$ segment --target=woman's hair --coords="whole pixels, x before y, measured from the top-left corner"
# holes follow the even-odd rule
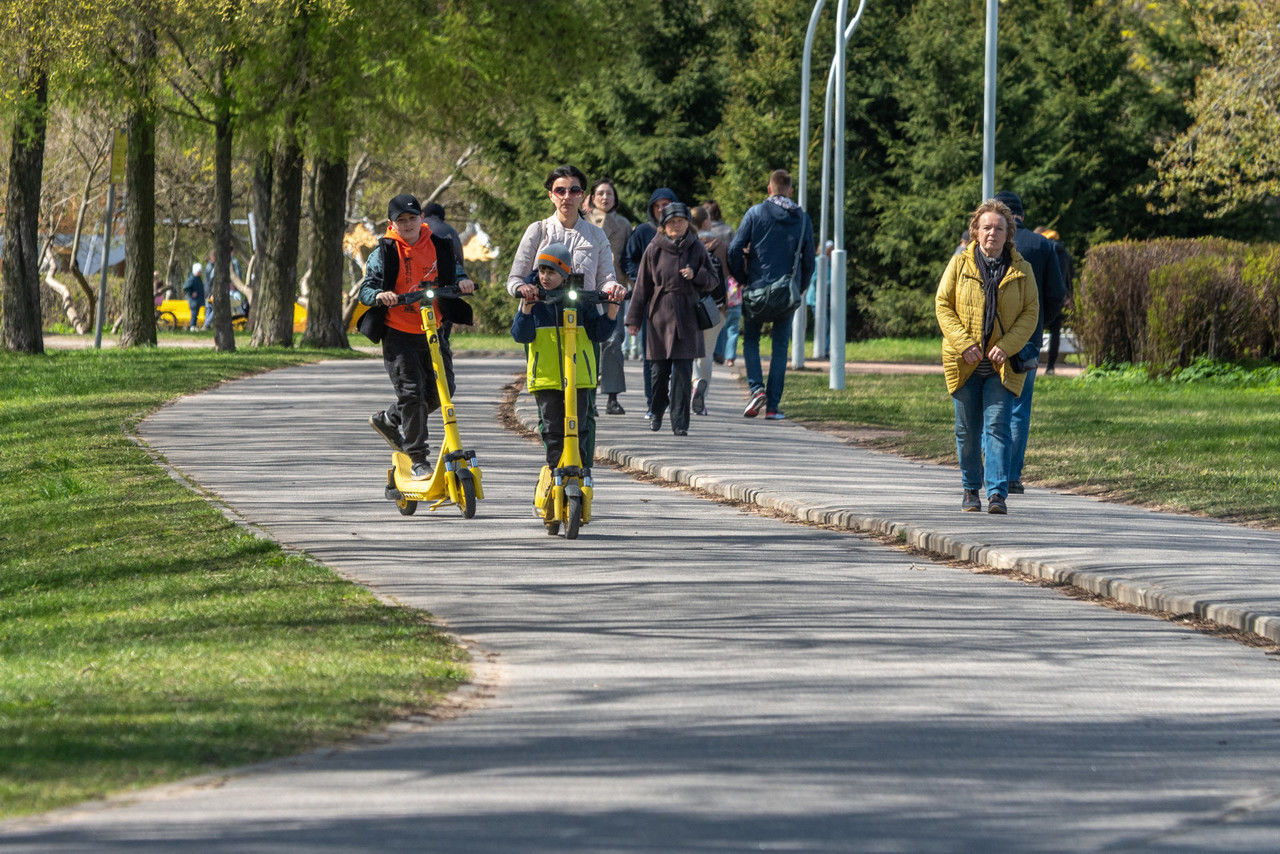
[[[1012,212],[1005,204],[993,198],[985,201],[972,213],[969,224],[969,237],[974,242],[978,241],[978,223],[981,216],[986,213],[993,212],[997,213],[1005,219],[1007,227],[1006,239],[1003,250],[1012,250],[1014,241],[1014,235],[1016,231],[1016,223]]]
[[[557,167],[549,173],[544,184],[545,187],[549,192],[556,180],[562,178],[572,178],[577,180],[584,189],[587,185],[587,180],[584,174],[576,167],[571,165],[566,164]]]
[[[720,207],[715,200],[709,199],[703,202],[702,206],[706,211],[710,219],[717,222],[722,221],[722,216]]]
[[[600,178],[591,187],[587,197],[589,199],[593,199],[595,193],[598,188],[603,185],[607,185],[613,190],[614,196],[614,202],[612,210],[616,210],[618,206],[618,201],[617,188],[613,181],[607,178]],[[594,202],[591,201],[592,206],[594,209]]]

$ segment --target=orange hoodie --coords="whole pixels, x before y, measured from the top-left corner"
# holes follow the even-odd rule
[[[398,294],[419,290],[423,281],[436,278],[437,259],[429,228],[424,222],[417,241],[412,245],[408,244],[396,231],[389,226],[384,236],[393,240],[399,256],[399,273],[393,289]],[[387,325],[400,331],[419,334],[424,331],[422,324],[419,303],[389,307],[386,318]]]

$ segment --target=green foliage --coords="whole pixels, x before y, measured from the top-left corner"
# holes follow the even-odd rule
[[[465,655],[421,613],[388,606],[321,566],[244,532],[202,498],[174,481],[122,430],[168,400],[250,372],[333,357],[316,351],[265,351],[229,354],[201,350],[64,351],[35,357],[0,353],[0,542],[0,737],[6,759],[0,766],[0,817],[29,813],[286,754],[351,735],[431,704],[466,678]]]
[[[1160,180],[1151,186],[1165,202],[1165,209],[1175,211],[1204,206],[1212,217],[1244,213],[1274,230],[1278,222],[1274,201],[1280,193],[1280,157],[1275,142],[1280,133],[1280,55],[1275,46],[1280,37],[1280,22],[1273,3],[1256,0],[1208,0],[1193,6],[1198,37],[1213,51],[1214,58],[1197,78],[1194,97],[1187,105],[1193,121],[1182,133],[1162,145],[1158,164]]]
[[[1144,362],[1150,373],[1166,375],[1200,357],[1239,360],[1277,357],[1280,348],[1280,248],[1274,244],[1250,245],[1214,238],[1131,241],[1095,246],[1086,257],[1070,323],[1093,364],[1122,364]]]
[[[1225,256],[1238,254],[1243,250],[1240,244],[1214,239],[1160,239],[1148,241],[1124,241],[1094,246],[1086,255],[1069,322],[1093,364],[1143,362],[1146,353],[1147,315],[1150,304],[1150,283],[1152,272],[1158,268],[1203,255]]]
[[[1189,366],[1194,356],[1204,355],[1211,359],[1240,359],[1248,356],[1257,357],[1264,346],[1265,332],[1257,322],[1252,301],[1246,298],[1240,276],[1244,252],[1227,256],[1203,254],[1157,268],[1150,274],[1150,301],[1147,314],[1147,341],[1146,356],[1148,368],[1154,374],[1168,373],[1176,368]]]
[[[933,292],[899,286],[889,286],[871,293],[866,313],[871,323],[886,336],[897,338],[924,336],[937,331],[938,326],[935,309]]]
[[[473,310],[475,327],[478,332],[490,334],[509,334],[518,302],[507,293],[505,275],[499,280],[478,289],[468,300]]]

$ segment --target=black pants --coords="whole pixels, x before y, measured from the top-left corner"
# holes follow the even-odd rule
[[[405,453],[415,462],[426,462],[429,450],[428,415],[439,408],[439,399],[425,336],[421,333],[408,333],[388,327],[383,338],[383,351],[384,365],[396,393],[397,401],[386,409],[386,420],[401,431]]]
[[[534,392],[540,417],[539,429],[546,451],[547,464],[554,468],[559,462],[564,447],[565,435],[565,417],[564,392],[556,390],[539,390]],[[579,453],[584,467],[591,468],[593,463],[595,438],[594,433],[595,426],[594,389],[579,388],[577,392],[578,430]]]
[[[1051,325],[1047,325],[1046,328],[1049,333],[1049,343],[1047,361],[1047,368],[1054,368],[1056,362],[1058,357],[1060,344],[1061,322],[1060,320],[1056,323]]]
[[[663,412],[670,406],[670,424],[673,430],[688,430],[690,420],[691,396],[692,359],[652,360],[653,371],[652,410],[655,418],[661,417]]]

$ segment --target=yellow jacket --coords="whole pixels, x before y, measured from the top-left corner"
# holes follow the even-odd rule
[[[1028,342],[1036,327],[1039,310],[1038,289],[1032,270],[1023,257],[1013,248],[1010,266],[998,287],[997,323],[988,342],[981,342],[984,307],[983,280],[974,257],[977,247],[972,246],[952,258],[939,284],[935,301],[936,315],[943,334],[942,357],[948,392],[952,394],[968,380],[977,365],[969,365],[963,358],[964,351],[978,344],[985,355],[996,344],[1008,355],[1014,355]],[[1013,371],[1007,361],[999,370],[1002,384],[1016,396],[1021,393],[1026,374]]]

